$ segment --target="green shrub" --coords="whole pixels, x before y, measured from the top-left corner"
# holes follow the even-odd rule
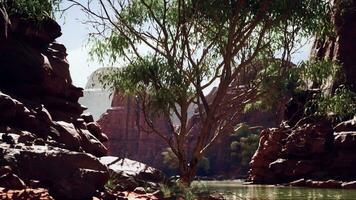
[[[198,194],[208,193],[210,192],[206,185],[200,182],[193,182],[190,188],[183,185],[179,182],[176,182],[175,184],[168,186],[170,185],[162,185],[161,184],[160,189],[163,193],[165,198],[170,197],[181,197],[185,199],[183,200],[195,200],[200,195]]]
[[[169,148],[165,148],[167,149],[160,154],[163,156],[163,162],[167,168],[165,171],[172,175],[176,173],[179,168],[179,164],[178,159],[171,149]],[[205,157],[203,157],[199,163],[197,169],[197,173],[198,175],[202,175],[204,176],[208,174],[210,169],[210,162],[209,158]]]
[[[335,121],[341,121],[349,119],[356,115],[356,94],[345,87],[345,86],[341,85],[340,87],[336,89],[334,93],[330,95],[323,93],[316,94],[312,99],[307,105],[305,109],[306,114],[312,115],[325,116]]]
[[[232,158],[233,163],[237,164],[244,168],[244,167],[248,167],[249,163],[251,159],[258,147],[259,139],[259,129],[251,129],[247,124],[243,123],[239,124],[232,135],[234,139],[230,144],[230,151],[231,151],[230,155]]]
[[[109,178],[105,185],[105,189],[106,188],[110,190],[115,190],[117,187],[119,183],[118,176],[117,174],[111,171],[109,171]]]
[[[304,106],[304,115],[308,116],[312,115],[328,117],[335,121],[345,120],[351,118],[356,114],[355,97],[355,93],[349,90],[344,86],[342,85],[334,91],[325,91],[326,88],[332,86],[333,83],[338,82],[342,82],[343,78],[343,74],[339,65],[333,61],[321,60],[311,60],[309,61],[301,62],[299,65],[290,67],[283,73],[280,72],[280,64],[277,62],[270,64],[266,70],[259,74],[258,80],[260,83],[259,91],[260,95],[259,99],[254,103],[246,106],[244,111],[248,111],[252,109],[269,110],[274,110],[275,106],[295,96],[301,92],[310,89],[310,88],[320,90],[320,92],[311,97]],[[236,149],[236,144],[232,147]]]
[[[340,73],[340,66],[335,63],[331,61],[323,60],[309,60],[311,61],[306,61],[301,63],[298,67],[298,74],[299,78],[303,83],[303,85],[307,87],[308,86],[321,87],[327,84],[328,81],[334,81]]]

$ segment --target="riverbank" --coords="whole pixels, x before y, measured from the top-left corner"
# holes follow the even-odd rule
[[[209,191],[219,193],[227,200],[237,200],[241,199],[246,200],[293,200],[297,199],[310,200],[314,199],[327,200],[343,200],[348,199],[346,200],[356,199],[356,190],[352,189],[340,189],[316,188],[298,187],[279,185],[260,185],[248,184],[240,180],[236,180],[230,181],[204,181],[194,182],[193,185],[200,185],[200,187],[203,187]]]

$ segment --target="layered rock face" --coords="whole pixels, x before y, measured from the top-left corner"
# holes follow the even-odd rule
[[[150,130],[145,121],[144,115],[137,101],[134,97],[128,97],[116,92],[113,98],[112,107],[105,112],[97,122],[108,136],[109,138],[107,145],[110,155],[125,157],[149,164],[155,167],[162,167],[163,162],[163,158],[161,154],[167,146],[158,135],[149,131]],[[168,126],[163,119],[155,121],[155,126],[157,130],[168,133],[169,131]]]
[[[356,67],[355,60],[353,56],[356,51],[356,22],[355,24],[356,16],[356,0],[344,1],[346,0],[333,0],[333,4],[338,6],[332,17],[335,25],[335,32],[334,36],[326,39],[320,39],[315,42],[312,51],[312,57],[319,58],[336,61],[341,64],[346,80],[337,80],[340,81],[345,82],[346,85],[350,86],[353,91],[356,92]],[[335,87],[340,83],[334,83]]]
[[[256,183],[284,183],[303,178],[306,179],[319,180],[332,179],[346,181],[356,180],[356,174],[352,166],[356,165],[356,158],[354,155],[355,150],[356,118],[348,121],[343,122],[334,127],[326,120],[305,118],[297,123],[293,128],[287,127],[268,129],[261,133],[259,147],[252,159],[251,163],[250,180]]]
[[[0,8],[0,133],[1,137],[0,148],[0,164],[1,168],[0,179],[0,186],[9,189],[21,189],[25,187],[41,187],[48,188],[51,195],[59,199],[87,199],[93,196],[106,182],[108,178],[108,168],[94,156],[103,156],[107,154],[107,150],[101,141],[107,141],[106,137],[90,115],[83,114],[85,108],[78,103],[78,98],[83,95],[82,89],[73,86],[70,76],[68,63],[66,59],[66,50],[64,46],[53,41],[62,34],[60,26],[50,18],[39,21],[25,20],[19,17],[13,17],[9,18],[4,10]]]

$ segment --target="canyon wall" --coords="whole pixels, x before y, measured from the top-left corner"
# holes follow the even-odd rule
[[[0,170],[0,187],[5,187],[7,191],[13,189],[45,188],[49,190],[50,194],[58,199],[90,199],[107,181],[109,176],[107,167],[99,161],[97,157],[107,155],[107,149],[102,142],[107,140],[106,136],[94,121],[91,115],[82,113],[86,108],[78,103],[78,98],[83,95],[83,89],[73,86],[69,71],[69,65],[66,59],[66,49],[62,44],[56,43],[55,39],[61,35],[61,28],[52,18],[46,18],[39,20],[34,20],[17,16],[8,16],[5,9],[0,4]],[[4,195],[2,190],[0,196]]]
[[[347,1],[343,0],[334,0],[333,3],[335,5],[339,5],[339,7],[335,9],[334,13],[332,15],[332,20],[335,26],[335,30],[333,35],[326,38],[322,38],[315,41],[312,49],[311,56],[318,59],[324,59],[331,60],[336,62],[342,66],[342,71],[345,76],[344,80],[338,80],[334,83],[334,87],[337,87],[340,82],[344,82],[356,93],[356,64],[355,60],[353,56],[356,51],[356,11],[355,13],[356,5],[356,1],[354,0]]]
[[[328,120],[313,118],[305,118],[297,123],[294,127],[284,127],[265,130],[261,133],[259,147],[252,159],[251,163],[250,180],[255,183],[285,183],[297,180],[299,179],[325,181],[332,179],[340,181],[352,181],[356,180],[356,174],[352,166],[355,166],[356,162],[355,153],[356,119],[343,122],[334,127]],[[337,187],[341,187],[341,183]]]

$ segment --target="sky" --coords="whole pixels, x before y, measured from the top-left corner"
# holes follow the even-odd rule
[[[57,19],[62,28],[62,36],[56,40],[65,45],[67,49],[67,58],[70,65],[70,71],[74,85],[80,87],[84,88],[89,76],[93,72],[97,69],[103,67],[110,67],[108,66],[91,60],[88,53],[89,49],[87,46],[87,41],[90,30],[88,25],[83,24],[87,16],[81,11],[79,7],[72,7],[64,13],[63,17]],[[299,52],[294,56],[292,60],[294,63],[298,63],[299,61],[308,59],[310,52],[311,44],[307,44],[306,46],[299,50]],[[68,4],[65,0],[61,6],[65,8]]]
[[[71,9],[67,10],[61,18],[56,17],[58,22],[62,28],[62,36],[56,40],[66,46],[68,55],[67,58],[70,65],[70,71],[74,85],[81,87],[85,87],[88,78],[92,72],[101,67],[106,67],[101,64],[97,62],[90,61],[88,54],[87,40],[89,31],[89,27],[82,23],[86,18],[82,11],[77,7],[72,7]],[[63,3],[64,8],[68,3]]]

